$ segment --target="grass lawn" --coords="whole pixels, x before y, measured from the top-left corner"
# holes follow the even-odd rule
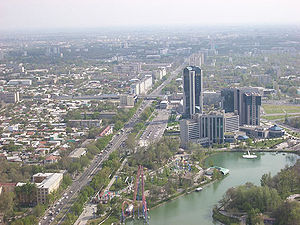
[[[278,115],[274,116],[270,115],[271,116],[265,115],[260,117],[264,118],[262,119],[273,120],[281,119],[284,120],[285,119],[285,115]],[[287,115],[288,119],[289,117],[300,116],[300,113],[296,115]]]
[[[120,219],[113,216],[111,216],[103,223],[101,224],[104,225],[111,225],[112,223],[116,224],[120,222]]]
[[[286,105],[277,105],[267,104],[263,104],[262,106],[266,114],[284,113],[300,113],[300,106]]]

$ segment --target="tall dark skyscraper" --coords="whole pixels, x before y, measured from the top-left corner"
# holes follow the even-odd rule
[[[195,66],[187,66],[183,71],[183,75],[184,95],[184,112],[185,116],[190,117],[194,114],[197,113],[203,113],[203,83],[202,72],[200,68]]]
[[[243,124],[250,125],[260,125],[260,112],[261,98],[260,94],[255,91],[251,90],[251,88],[228,88],[230,89],[226,89],[222,90],[221,95],[223,98],[223,108],[227,114],[227,112],[233,112],[237,111],[239,116],[240,121],[239,121],[242,126]]]

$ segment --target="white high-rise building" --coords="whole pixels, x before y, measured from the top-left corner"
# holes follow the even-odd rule
[[[136,83],[131,84],[130,89],[131,89],[130,93],[131,91],[131,94],[135,95],[139,95],[140,93],[140,83],[138,82],[134,82]]]

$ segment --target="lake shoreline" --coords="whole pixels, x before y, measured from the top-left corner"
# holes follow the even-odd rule
[[[299,152],[291,151],[292,152],[282,151],[277,152],[281,154],[271,154],[278,151],[272,150],[263,150],[265,151],[256,150],[255,152],[266,153],[261,155],[260,160],[242,160],[242,152],[246,152],[249,150],[242,149],[229,151],[227,150],[219,151],[221,150],[216,151],[212,150],[211,154],[206,158],[204,162],[206,166],[211,159],[215,165],[230,169],[230,175],[225,179],[217,179],[220,181],[220,185],[212,185],[216,180],[207,183],[203,185],[205,193],[199,193],[199,195],[193,194],[193,198],[185,197],[184,196],[190,193],[197,188],[196,186],[190,189],[183,190],[183,193],[179,194],[162,201],[150,208],[150,215],[153,222],[150,224],[163,224],[159,221],[163,221],[167,224],[169,222],[176,225],[181,223],[184,219],[190,224],[197,224],[197,219],[203,219],[203,224],[208,225],[213,224],[213,219],[211,214],[213,207],[218,201],[223,194],[224,191],[231,187],[241,185],[247,182],[258,184],[260,178],[263,174],[261,171],[265,170],[275,174],[287,165],[292,165],[295,161],[288,156],[295,156],[291,158],[299,158]],[[172,201],[176,201],[176,203],[170,205],[165,203],[171,203]],[[168,218],[173,218],[174,215],[178,220],[170,219]],[[196,213],[195,208],[198,212],[202,212],[200,214]],[[182,200],[177,200],[183,196]],[[287,153],[286,156],[281,153]],[[194,207],[189,207],[189,205],[193,205]],[[176,212],[172,211],[176,208]],[[242,175],[247,173],[247,176]],[[217,153],[223,153],[221,154],[215,154]],[[227,154],[225,153],[233,153],[231,154]],[[161,209],[157,209],[161,206]],[[241,152],[240,154],[236,152]]]

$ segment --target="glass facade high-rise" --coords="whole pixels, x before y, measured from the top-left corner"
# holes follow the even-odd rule
[[[239,129],[239,115],[224,113],[224,111],[211,111],[210,113],[204,114],[197,114],[193,115],[191,119],[186,119],[180,120],[180,131],[181,147],[186,148],[190,142],[204,145],[219,144],[224,143],[224,134],[226,131],[233,132],[237,132]]]
[[[223,108],[227,114],[227,112],[237,112],[239,116],[241,125],[245,124],[248,125],[260,125],[260,115],[261,97],[259,93],[255,91],[250,88],[228,88],[230,89],[225,89],[221,91],[221,95],[223,98]]]
[[[202,72],[200,68],[195,66],[187,66],[183,71],[183,75],[184,95],[184,112],[185,116],[190,118],[190,117],[196,113],[203,113],[203,83]]]

